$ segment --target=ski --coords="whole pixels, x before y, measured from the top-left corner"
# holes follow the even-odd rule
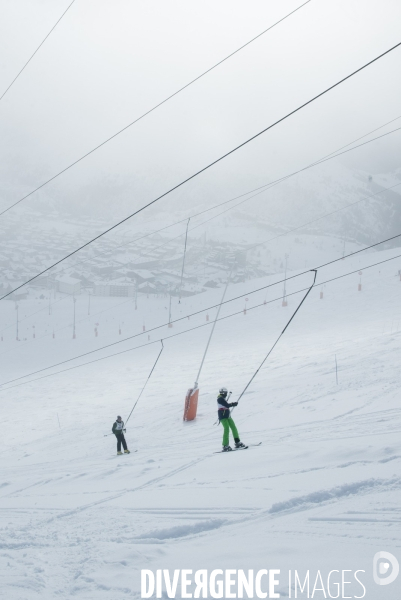
[[[115,455],[116,459],[117,458],[120,456],[126,456],[130,454],[138,452],[138,449],[134,449],[136,450],[132,450],[128,453],[124,453],[120,455]]]
[[[221,453],[225,453],[229,454],[231,452],[248,449],[250,447],[256,447],[261,445],[263,443],[261,442],[254,444],[248,444],[247,446],[240,448],[235,448],[235,447],[230,451],[225,451],[221,450],[216,452],[213,453],[215,454]]]

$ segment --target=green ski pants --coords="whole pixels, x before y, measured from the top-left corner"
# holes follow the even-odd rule
[[[223,438],[223,446],[227,446],[229,443],[229,430],[231,429],[234,439],[238,439],[239,441],[239,436],[238,431],[234,422],[232,418],[230,416],[229,418],[225,418],[220,421],[224,429]]]

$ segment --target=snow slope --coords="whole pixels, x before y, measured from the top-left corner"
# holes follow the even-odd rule
[[[27,600],[63,598],[97,599],[140,598],[140,569],[282,569],[312,570],[363,569],[368,599],[399,600],[400,582],[379,588],[372,580],[372,556],[384,549],[400,557],[401,483],[401,411],[399,403],[400,279],[401,258],[367,270],[363,266],[398,255],[396,250],[362,254],[318,271],[318,283],[233,414],[243,442],[263,442],[261,447],[226,455],[212,453],[220,448],[222,430],[216,424],[215,395],[221,384],[231,388],[235,400],[294,311],[303,294],[289,296],[286,309],[278,299],[283,289],[281,284],[224,306],[220,316],[241,312],[218,323],[200,381],[199,418],[189,424],[182,421],[185,391],[193,383],[209,332],[204,313],[122,343],[110,349],[41,373],[37,377],[121,350],[149,343],[139,349],[18,387],[4,386],[1,393],[0,586],[8,600]],[[32,321],[27,320],[27,342],[16,342],[11,334],[1,344],[4,382],[141,331],[144,318],[147,329],[167,322],[166,298],[143,298],[136,315],[131,301],[116,310],[117,299],[101,299],[91,310],[99,313],[77,329],[77,339],[71,340],[71,299],[59,302],[52,315],[61,331],[52,339],[51,328],[32,339]],[[117,458],[113,436],[107,436],[117,413],[127,416],[147,377],[160,348],[159,337],[164,336],[165,349],[127,428],[128,447],[138,452]],[[214,290],[173,305],[173,319],[216,303],[223,290]],[[268,279],[230,286],[228,299],[270,283]],[[287,282],[287,293],[308,287],[311,273]],[[2,328],[15,320],[14,303],[2,303]],[[358,292],[358,273],[323,285],[322,281],[362,268],[362,291]],[[33,297],[23,306],[27,313],[41,306]],[[100,317],[99,338],[94,338],[93,325]],[[199,325],[206,325],[168,340],[173,335]],[[284,577],[279,591],[287,597]],[[123,320],[121,337],[116,330]],[[336,384],[335,358],[339,366]],[[362,589],[349,587],[354,595]]]

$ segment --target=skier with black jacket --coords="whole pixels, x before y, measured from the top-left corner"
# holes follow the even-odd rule
[[[122,420],[121,416],[117,416],[117,418],[112,427],[112,431],[115,435],[117,439],[117,455],[122,455],[121,448],[121,444],[124,449],[124,453],[130,453],[127,447],[127,444],[124,435],[125,430],[124,427],[124,423]]]
[[[230,408],[238,405],[238,402],[233,402],[231,403],[227,402],[227,398],[228,392],[227,388],[224,387],[219,390],[219,395],[217,399],[218,409],[218,418],[224,429],[223,436],[223,452],[232,451],[232,449],[229,444],[229,433],[231,428],[235,443],[235,448],[247,448],[240,440],[237,428],[230,414]]]

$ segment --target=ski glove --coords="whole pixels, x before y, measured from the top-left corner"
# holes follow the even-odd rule
[[[233,402],[229,405],[232,407],[236,407],[238,404],[238,402]]]

